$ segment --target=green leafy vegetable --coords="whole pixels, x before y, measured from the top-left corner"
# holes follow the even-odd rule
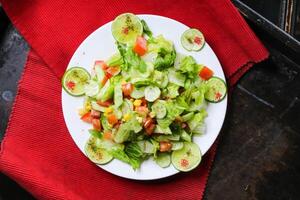
[[[143,33],[147,35],[148,37],[152,37],[152,33],[147,24],[145,21],[145,20],[142,19],[141,22],[143,26]]]

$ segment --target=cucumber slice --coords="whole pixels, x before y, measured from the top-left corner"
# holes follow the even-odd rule
[[[153,112],[156,114],[156,118],[161,119],[165,117],[167,113],[167,108],[166,110],[165,102],[163,101],[156,101],[152,106],[152,108],[151,106]]]
[[[155,160],[158,165],[163,168],[164,168],[168,167],[171,163],[171,158],[170,153],[160,153]]]
[[[199,148],[197,144],[190,142],[184,142],[184,145],[182,149],[173,151],[171,156],[171,160],[174,167],[180,171],[181,171],[185,172],[190,171],[198,166],[201,161],[201,153]]]
[[[181,39],[181,43],[184,48],[188,51],[198,51],[202,49],[205,43],[205,39],[202,33],[197,29],[188,29],[182,34]]]
[[[105,101],[112,98],[114,94],[114,85],[110,82],[112,81],[108,80],[97,95],[96,99],[98,100]]]
[[[130,95],[131,97],[135,99],[139,99],[145,96],[145,87],[143,87],[137,88],[135,86],[131,94]]]
[[[113,156],[108,153],[105,149],[99,147],[97,140],[100,140],[96,138],[92,136],[91,136],[85,146],[85,152],[89,159],[93,162],[97,164],[105,164],[109,162],[113,159]]]
[[[143,26],[139,18],[133,14],[131,13],[125,13],[116,17],[111,26],[112,35],[117,41],[121,43],[128,44],[128,43],[133,44],[138,36],[142,35],[143,31]]]
[[[185,141],[190,142],[192,141],[191,135],[189,134],[184,130],[183,131],[182,129],[180,138]]]
[[[99,84],[95,81],[91,80],[90,79],[89,84],[85,85],[84,89],[85,93],[86,96],[93,97],[97,95],[99,91]]]
[[[150,102],[154,102],[157,98],[158,99],[161,93],[160,89],[158,87],[154,86],[147,86],[145,89],[145,99]]]
[[[90,75],[88,71],[81,67],[72,67],[65,72],[62,78],[62,86],[65,91],[69,94],[73,96],[81,96],[85,94],[85,86],[88,82],[90,79]]]
[[[227,93],[227,89],[226,84],[223,80],[218,77],[213,77],[209,79],[206,84],[207,84],[207,89],[205,95],[205,99],[210,102],[215,103],[222,101],[225,97]]]
[[[97,111],[104,112],[105,112],[106,107],[100,106],[99,103],[98,105],[96,101],[91,101],[91,105],[92,109]]]
[[[183,142],[172,142],[172,149],[170,150],[176,151],[174,150],[179,150],[183,148],[184,144]]]

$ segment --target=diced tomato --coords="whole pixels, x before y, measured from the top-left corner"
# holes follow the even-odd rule
[[[146,116],[148,115],[149,111],[149,109],[145,106],[137,106],[139,107],[135,107],[135,111],[141,116],[147,117]]]
[[[120,72],[120,67],[118,66],[114,66],[112,67],[108,67],[106,71],[106,72],[112,76],[113,76],[117,74]]]
[[[91,110],[91,117],[94,118],[99,119],[100,117],[100,112],[95,110]]]
[[[81,119],[83,121],[88,123],[92,123],[92,121],[91,112],[88,112],[82,116]]]
[[[122,89],[124,96],[130,96],[130,95],[133,90],[134,89],[132,84],[130,83],[124,83],[126,84],[122,84]]]
[[[109,114],[107,117],[107,119],[109,123],[109,124],[114,125],[117,123],[118,123],[118,119],[117,119],[116,115],[112,114]]]
[[[135,44],[133,48],[133,51],[139,55],[139,56],[143,56],[147,51],[147,41],[144,37],[140,36],[139,37],[138,36]]]
[[[102,101],[97,101],[97,104],[104,107],[110,107],[108,106],[112,105],[113,101],[112,103],[112,100],[106,100],[108,101],[100,102]]]
[[[147,101],[144,96],[141,100],[142,100],[141,106],[146,106],[147,108]]]
[[[108,68],[107,64],[103,61],[101,60],[97,60],[99,61],[95,61],[94,68],[97,67],[101,67],[104,71]]]
[[[94,130],[101,131],[101,124],[99,119],[94,118],[93,120],[92,118],[92,122],[93,128]]]
[[[207,67],[205,65],[201,70],[199,74],[199,75],[202,79],[206,80],[210,79],[213,75],[213,71]]]
[[[101,84],[103,87],[109,78],[106,74],[105,75],[101,82]]]
[[[111,131],[107,131],[103,133],[103,138],[107,140],[111,140],[112,138],[112,132]]]
[[[145,117],[144,124],[145,125],[143,125],[146,130],[150,125],[154,123],[154,120],[152,118],[148,117],[146,119]]]
[[[147,135],[152,135],[152,134],[154,131],[156,125],[154,124],[150,124],[149,127],[145,128],[145,131]]]
[[[160,147],[159,151],[160,149],[160,152],[166,152],[171,150],[172,146],[173,145],[169,142],[167,141],[163,141],[159,143]]]

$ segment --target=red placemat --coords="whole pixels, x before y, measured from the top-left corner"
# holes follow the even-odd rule
[[[122,12],[145,13],[157,14],[169,17],[185,23],[189,26],[201,29],[220,60],[226,75],[231,85],[235,83],[242,74],[254,64],[266,58],[268,53],[244,21],[230,1],[226,0],[185,0],[171,1],[145,0],[141,2],[136,0],[110,1],[66,1],[52,0],[34,1],[2,0],[2,5],[12,21],[34,50],[30,52],[22,79],[19,84],[18,92],[7,130],[5,139],[1,145],[0,166],[1,171],[11,177],[38,198],[43,199],[201,199],[215,151],[215,145],[206,155],[200,167],[189,173],[182,173],[169,178],[158,181],[149,181],[143,182],[124,179],[110,174],[100,169],[89,161],[80,151],[72,140],[66,128],[61,111],[61,86],[58,78],[62,75],[72,55],[82,40],[98,27],[113,19]]]

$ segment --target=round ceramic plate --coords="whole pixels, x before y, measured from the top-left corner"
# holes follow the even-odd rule
[[[153,15],[138,15],[140,18],[145,20],[155,36],[161,34],[166,38],[170,40],[174,43],[176,51],[180,53],[193,56],[198,63],[208,66],[213,70],[215,75],[225,80],[224,74],[218,59],[210,46],[206,43],[202,50],[197,52],[189,52],[184,49],[180,42],[180,38],[183,32],[189,28],[189,27],[179,22],[169,18]],[[114,39],[111,32],[111,21],[96,30],[85,39],[75,52],[69,63],[68,68],[75,66],[82,66],[90,72],[94,64],[95,60],[107,60],[117,50]],[[151,159],[144,162],[139,170],[134,171],[131,166],[115,159],[106,165],[99,165],[99,167],[113,174],[130,179],[145,180],[159,179],[173,175],[179,172],[171,165],[167,168],[161,168]],[[87,130],[91,128],[91,125],[81,121],[77,110],[82,107],[84,98],[82,97],[72,97],[62,90],[62,106],[64,118],[68,129],[74,141],[81,151],[84,153],[84,146],[90,135]],[[212,145],[220,132],[225,116],[227,105],[227,97],[219,103],[215,104],[210,103],[207,108],[208,116],[205,121],[207,127],[205,135],[194,137],[194,142],[199,145],[202,153],[204,155]]]

